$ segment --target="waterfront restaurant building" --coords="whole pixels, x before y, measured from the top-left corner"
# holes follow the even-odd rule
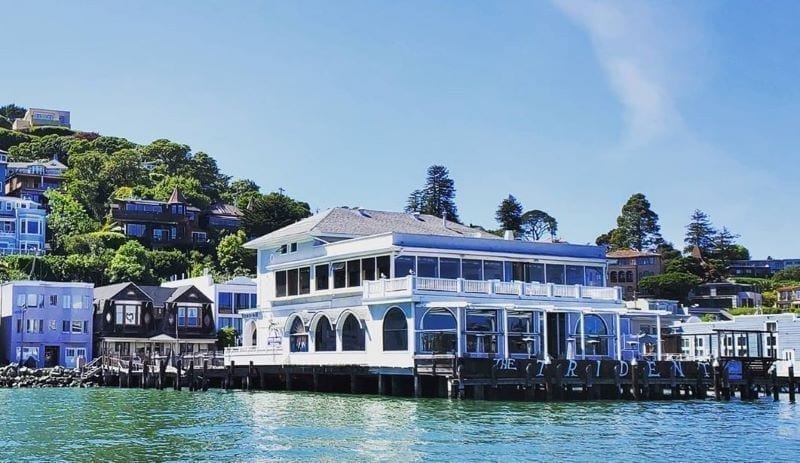
[[[88,283],[34,281],[11,281],[0,286],[0,312],[2,316],[0,343],[0,363],[19,362],[29,366],[38,368],[60,366],[70,368],[77,368],[79,359],[91,361],[93,356],[92,341],[93,312],[92,307],[93,285]]]
[[[621,288],[606,286],[607,264],[604,247],[507,239],[429,215],[342,208],[333,208],[246,243],[246,247],[257,250],[258,315],[244,314],[244,347],[226,349],[226,363],[268,365],[360,366],[410,375],[417,358],[443,353],[457,358],[628,359],[641,354],[639,342],[632,342],[632,320],[647,317],[656,328],[656,354],[660,355],[660,317],[667,312],[624,308]]]

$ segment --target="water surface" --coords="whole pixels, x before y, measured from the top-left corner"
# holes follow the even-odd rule
[[[0,390],[0,460],[88,461],[93,460],[138,461],[497,461],[541,460],[622,461],[772,460],[797,461],[800,450],[800,406],[763,399],[753,402],[720,403],[712,401],[527,403],[517,402],[456,401],[441,399],[409,399],[303,393],[210,391],[206,392],[106,389],[54,389]]]

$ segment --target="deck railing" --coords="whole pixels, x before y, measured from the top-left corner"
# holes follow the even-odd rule
[[[507,297],[532,298],[565,298],[603,300],[620,302],[621,298],[621,288],[615,287],[597,287],[578,285],[567,285],[536,283],[528,283],[517,281],[507,282],[496,280],[484,281],[480,280],[452,279],[421,277],[410,275],[406,277],[364,282],[363,293],[364,299],[377,299],[408,296],[416,292],[450,293],[476,295],[491,295]]]

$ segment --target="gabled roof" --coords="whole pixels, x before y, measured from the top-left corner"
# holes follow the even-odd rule
[[[96,287],[94,290],[94,300],[106,300],[115,298],[119,294],[124,290],[130,286],[132,286],[140,291],[144,293],[138,286],[133,283],[129,282],[123,282],[109,285]]]
[[[206,213],[210,215],[222,216],[241,217],[243,214],[240,209],[233,205],[221,203],[214,203],[207,209]]]
[[[185,197],[184,196],[177,187],[175,187],[168,201],[166,202],[169,204],[177,203],[184,204],[189,204]]]
[[[304,235],[311,237],[325,237],[352,238],[394,232],[399,233],[459,237],[471,237],[493,239],[503,239],[497,236],[479,229],[469,227],[430,215],[346,208],[338,207],[324,211],[246,243],[244,247],[257,248],[279,243],[282,239]]]
[[[175,288],[158,286],[141,286],[140,288],[150,296],[153,301],[154,307],[160,307],[176,301],[186,294],[194,290],[198,294],[201,299],[196,302],[209,303],[213,302],[204,295],[194,285],[187,285]]]

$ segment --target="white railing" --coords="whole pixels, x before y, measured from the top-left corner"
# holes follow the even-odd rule
[[[491,294],[492,290],[492,281],[464,280],[463,280],[463,292],[468,293],[480,293]]]
[[[257,346],[250,346],[228,347],[224,349],[224,355],[235,354],[262,353],[266,353],[270,354],[283,352],[282,346],[279,345],[275,346],[269,346],[265,347]]]
[[[428,277],[411,276],[373,281],[365,281],[363,296],[366,299],[409,296],[416,291],[464,294],[474,294],[540,298],[564,298],[621,301],[621,293],[618,287],[597,287],[577,285],[565,285],[538,283],[526,283],[518,281],[509,282],[456,279],[447,279]]]
[[[422,277],[418,277],[416,280],[416,289],[421,290],[453,292],[458,292],[458,280]]]

